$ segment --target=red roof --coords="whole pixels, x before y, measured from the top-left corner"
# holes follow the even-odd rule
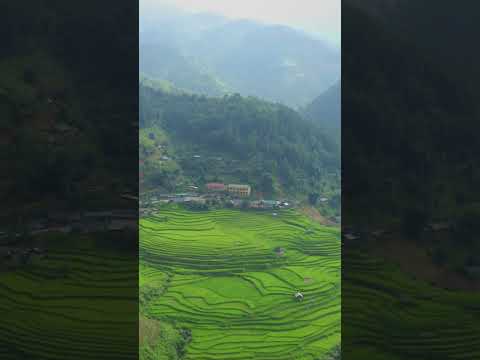
[[[225,189],[225,184],[221,183],[207,183],[206,185],[207,189],[214,190],[221,190]]]

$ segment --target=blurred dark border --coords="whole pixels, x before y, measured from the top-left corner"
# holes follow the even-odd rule
[[[0,32],[3,36],[0,51],[0,157],[1,164],[0,189],[1,202],[0,222],[0,359],[134,359],[138,354],[138,2],[113,0],[99,1],[39,1],[20,0],[1,3]]]
[[[342,341],[343,359],[480,359],[480,242],[477,230],[480,218],[479,172],[479,107],[477,97],[480,74],[478,67],[480,52],[475,44],[479,31],[478,17],[480,4],[474,1],[417,1],[343,0],[342,7],[342,224],[343,241],[342,264]]]

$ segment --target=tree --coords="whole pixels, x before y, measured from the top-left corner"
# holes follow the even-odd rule
[[[317,204],[318,199],[320,196],[321,195],[315,192],[314,193],[310,193],[308,196],[308,200],[311,205],[313,206]]]
[[[267,194],[273,194],[274,190],[273,183],[273,178],[271,174],[269,173],[264,173],[262,177],[260,186],[263,192],[264,192]]]

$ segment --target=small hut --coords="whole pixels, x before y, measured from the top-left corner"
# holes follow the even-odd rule
[[[297,291],[294,295],[295,299],[298,301],[302,301],[304,300],[304,296],[301,292]]]

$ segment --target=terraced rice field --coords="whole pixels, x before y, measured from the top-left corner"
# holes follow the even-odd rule
[[[13,271],[0,272],[0,359],[93,359],[136,359],[138,355],[137,324],[138,311],[137,300],[137,273],[138,265],[136,256],[127,256],[94,247],[90,235],[79,235],[73,239],[70,235],[52,234],[35,245],[48,249],[48,257],[44,259],[36,259],[30,264]]]
[[[343,345],[343,355],[344,359],[359,360],[367,359],[376,360],[424,360],[428,359],[443,360],[467,360],[480,359],[480,294],[440,289],[402,273],[397,267],[359,252],[354,252],[343,256],[344,265],[342,315],[342,334],[345,341]]]
[[[222,210],[193,212],[174,207],[160,209],[158,215],[140,221],[140,287],[164,286],[162,293],[148,302],[146,310],[149,316],[174,322],[179,327],[191,329],[193,339],[187,348],[186,359],[205,360],[245,360],[254,359],[297,360],[323,359],[330,350],[340,342],[340,234],[338,229],[322,226],[293,211],[280,211],[276,217],[270,212],[255,212],[226,209]],[[293,295],[297,290],[305,294],[304,302],[296,301]]]

